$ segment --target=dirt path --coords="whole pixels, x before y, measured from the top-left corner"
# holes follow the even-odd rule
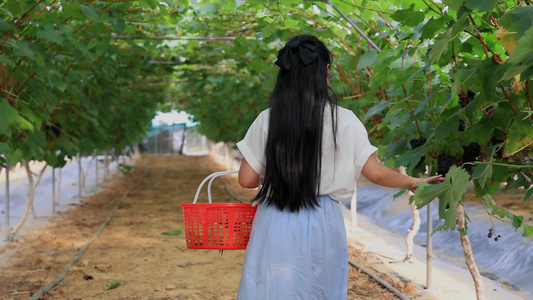
[[[173,156],[169,157],[148,157],[139,162],[132,176],[123,176],[111,182],[105,190],[94,196],[89,197],[80,205],[53,218],[48,227],[28,233],[25,237],[15,241],[0,251],[9,257],[8,265],[2,266],[0,274],[0,299],[26,299],[60,274],[65,267],[87,243],[108,217],[110,212],[126,191],[132,187],[148,168],[145,176],[137,187],[132,190],[115,212],[111,220],[94,242],[69,269],[66,277],[43,295],[44,299],[235,299],[244,259],[244,251],[225,251],[222,255],[216,250],[187,250],[184,235],[163,235],[164,232],[183,230],[183,221],[179,204],[192,202],[199,183],[209,174],[224,169],[208,157]],[[353,268],[349,275],[349,299],[397,299],[392,293],[387,292],[379,283]],[[240,190],[233,175],[221,180],[215,180],[212,188],[213,198],[218,202],[233,202],[234,198],[227,192],[226,187],[239,198],[246,200],[253,198],[254,191]],[[350,258],[363,265],[368,258],[357,245],[350,245]],[[396,281],[396,288],[412,296],[416,294],[416,287]],[[109,284],[116,284],[115,288],[105,290]],[[382,275],[389,277],[385,270],[381,270]],[[199,202],[206,201],[204,196]]]

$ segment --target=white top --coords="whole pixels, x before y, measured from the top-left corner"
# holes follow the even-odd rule
[[[355,191],[355,181],[359,181],[364,178],[361,174],[362,168],[372,154],[376,152],[377,148],[370,144],[366,128],[352,111],[338,106],[337,123],[337,152],[335,156],[335,151],[331,121],[330,105],[326,105],[324,120],[322,155],[321,176],[319,195],[327,195],[338,201],[350,201]],[[240,152],[255,172],[261,176],[265,175],[265,149],[269,125],[270,109],[266,109],[259,114],[248,130],[243,140],[237,143]]]

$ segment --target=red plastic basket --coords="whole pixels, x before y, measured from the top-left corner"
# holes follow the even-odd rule
[[[179,207],[182,207],[185,229],[185,233],[187,248],[192,249],[209,249],[230,250],[245,249],[248,243],[253,221],[257,207],[251,204],[237,203],[211,203],[211,184],[213,179],[221,175],[233,174],[238,171],[227,171],[214,173],[205,178],[198,188],[193,204],[183,204]],[[209,204],[196,204],[197,199],[202,187],[209,178],[208,193]]]

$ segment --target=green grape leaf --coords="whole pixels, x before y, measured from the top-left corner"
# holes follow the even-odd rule
[[[528,191],[526,193],[524,199],[524,201],[529,201],[533,200],[533,187],[530,187]]]
[[[124,32],[126,25],[125,21],[121,18],[110,18],[110,22],[112,23],[114,28],[119,32]]]
[[[515,119],[511,126],[508,128],[507,138],[505,142],[504,152],[504,156],[510,156],[527,147],[533,144],[533,125],[529,116],[525,113],[520,113]]]
[[[398,10],[391,15],[391,18],[407,26],[409,26],[413,27],[423,23],[425,16],[425,12],[421,11],[414,10],[414,4],[411,4],[410,8],[408,9]]]
[[[414,116],[419,116],[419,115],[427,113],[426,109],[427,109],[426,107],[430,99],[434,96],[436,91],[434,91],[426,97],[417,107],[414,113]]]
[[[217,6],[216,4],[208,3],[202,3],[199,8],[199,11],[198,11],[200,15],[205,15],[215,13],[217,12]]]
[[[391,105],[391,101],[382,101],[384,102],[380,102],[370,108],[363,118],[363,120],[366,120],[372,116],[380,114]]]
[[[5,63],[10,66],[13,67],[15,67],[15,62],[7,57],[3,55],[0,55],[0,63]]]
[[[504,22],[504,28],[511,29],[508,24],[512,24],[512,29],[516,30],[516,31],[521,38],[533,25],[533,18],[531,17],[533,14],[533,6],[523,6],[521,7],[517,7],[507,12],[500,18],[501,22]]]
[[[456,229],[456,216],[455,212],[457,203],[464,201],[464,195],[466,192],[468,183],[469,175],[464,169],[452,166],[446,175],[446,180],[438,184],[432,185],[425,183],[419,183],[413,199],[418,209],[428,204],[436,198],[439,198],[439,217],[444,220],[444,226],[448,229]]]
[[[8,22],[1,20],[0,21],[0,31],[1,31],[5,32],[14,28],[14,24],[12,22]]]
[[[157,1],[153,0],[146,0],[146,4],[147,2],[149,6],[151,9],[156,9],[158,5],[157,6]]]
[[[1,142],[0,143],[0,154],[5,155],[3,156],[7,155],[11,152],[11,148],[10,148],[9,144]]]
[[[23,7],[22,9],[21,3],[18,2],[20,1],[2,1],[5,3],[4,7],[13,15],[20,15],[23,11]]]
[[[448,50],[449,44],[452,39],[452,28],[450,28],[436,38],[432,47],[430,51],[429,52],[429,56],[430,60],[434,62],[440,59],[441,56],[445,54]]]
[[[48,165],[49,165],[53,168],[60,167],[58,161],[58,157],[54,152],[48,151],[43,155],[44,159]]]
[[[407,150],[407,143],[406,139],[401,139],[397,141],[390,144],[386,146],[385,151],[387,155],[387,157],[393,157],[401,153],[406,150]]]
[[[298,30],[300,29],[299,22],[298,20],[286,18],[284,24],[287,29],[294,29]]]
[[[393,113],[388,113],[386,117],[382,120],[385,121],[381,123],[379,128],[381,128],[386,124],[389,129],[393,130],[397,128],[403,127],[406,123],[408,123],[411,116],[408,112],[403,109],[401,109]]]
[[[523,234],[524,237],[528,237],[533,238],[533,226],[528,225],[524,224],[523,223],[521,227],[522,227],[524,231]]]
[[[461,16],[457,21],[453,27],[451,34],[452,39],[456,38],[468,25],[469,23],[468,19],[470,14],[466,12],[461,15]]]
[[[13,47],[13,53],[16,55],[25,56],[33,60],[35,57],[35,52],[31,49],[29,43],[24,40],[17,40],[16,42],[11,40],[9,40],[5,43]]]
[[[404,166],[409,169],[411,169],[415,167],[423,156],[427,153],[427,150],[423,147],[419,147],[415,149],[413,149],[402,154],[397,158],[396,163],[395,162],[396,167],[403,166]]]
[[[524,217],[522,216],[520,216],[512,215],[512,223],[514,228],[518,228],[522,225]]]
[[[489,179],[492,175],[492,165],[490,164],[481,164],[476,166],[475,166],[472,176],[472,178],[476,179],[479,184],[481,188],[485,187],[488,178]]]
[[[43,58],[41,54],[37,53],[35,55],[35,60],[36,64],[42,67],[46,66],[45,65],[44,59]]]
[[[64,41],[64,36],[61,31],[54,28],[53,24],[45,24],[44,26],[40,27],[40,28],[37,32],[37,38],[44,39],[60,44]]]
[[[27,120],[22,116],[19,115],[17,118],[16,123],[19,128],[27,130],[32,130],[34,129],[34,125]]]
[[[95,21],[99,21],[99,16],[97,12],[92,8],[88,6],[82,5],[81,4],[81,9],[84,15],[88,16],[89,17],[93,20]]]
[[[449,8],[453,10],[458,11],[463,4],[464,0],[443,0],[443,3],[449,7]]]
[[[24,155],[23,151],[20,149],[16,149],[16,150],[11,152],[11,154],[7,154],[6,157],[8,162],[12,165],[14,165],[21,161]]]
[[[533,26],[528,30],[527,30],[523,36],[519,39],[515,48],[508,62],[510,63],[517,64],[521,63],[525,61],[530,61],[529,65],[533,64]]]
[[[270,23],[268,24],[262,28],[261,33],[262,31],[263,38],[269,38],[273,32],[277,29],[276,25],[272,23]]]
[[[504,218],[508,216],[509,215],[508,211],[503,208],[504,207],[494,205],[493,207],[492,205],[492,210],[491,214],[496,215],[500,218]]]
[[[466,131],[463,137],[463,141],[465,145],[475,142],[481,145],[485,145],[489,142],[493,135],[494,129],[496,124],[498,124],[496,118],[483,118],[469,127]]]
[[[378,54],[377,50],[370,50],[366,52],[359,58],[359,60],[357,66],[357,70],[367,67],[372,67],[379,61],[377,56]]]
[[[439,125],[435,130],[435,137],[438,139],[443,139],[447,137],[451,134],[455,132],[457,132],[457,130],[459,126],[459,120],[460,120],[459,116],[455,115],[453,115],[453,116],[444,122]]]
[[[422,33],[420,38],[421,40],[430,39],[434,38],[436,33],[444,27],[446,26],[446,21],[447,23],[450,19],[449,15],[445,15],[439,18],[431,18],[426,22],[422,28]]]
[[[501,83],[508,80],[512,79],[516,76],[520,74],[524,74],[522,78],[527,78],[532,75],[527,76],[528,69],[532,69],[533,65],[529,65],[525,64],[523,65],[513,66],[509,64],[506,64],[507,67],[503,75],[500,79],[498,83]]]
[[[18,114],[17,110],[12,107],[8,102],[7,100],[0,100],[0,133],[8,133],[9,129],[9,125],[13,124],[17,120],[18,116]]]
[[[479,12],[492,11],[498,2],[498,0],[466,0],[467,1],[463,4],[471,10],[478,10]]]
[[[76,19],[83,17],[83,12],[80,3],[77,1],[66,1],[68,2],[61,3],[62,8],[66,18],[67,17],[72,17]]]
[[[529,78],[533,77],[533,64],[531,64],[527,69],[523,70],[520,74],[521,78]]]
[[[444,183],[435,184],[433,185],[426,183],[420,182],[422,183],[418,183],[418,187],[414,195],[411,200],[415,203],[418,209],[420,209],[428,204],[437,198],[441,193],[443,189]]]

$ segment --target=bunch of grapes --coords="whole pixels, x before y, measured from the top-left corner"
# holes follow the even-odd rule
[[[461,93],[459,96],[459,105],[463,108],[473,101],[475,97],[475,93],[471,92],[473,91],[468,90],[467,94]]]
[[[457,160],[454,156],[449,156],[443,153],[442,153],[438,155],[437,166],[437,174],[445,176],[449,169],[454,165]]]
[[[478,158],[481,153],[481,148],[479,144],[474,142],[467,146],[463,146],[463,150],[464,150],[462,159],[463,163],[475,162]],[[467,171],[467,172],[471,174],[473,165],[469,164],[467,164],[462,167]]]
[[[489,239],[493,237],[493,235],[495,235],[494,240],[494,241],[498,241],[499,239],[500,237],[501,239],[501,235],[497,235],[496,237],[494,229],[490,228],[489,230],[488,237]]]
[[[57,138],[61,133],[62,127],[61,129],[61,124],[57,123],[53,123],[55,124],[49,124],[44,127],[45,132],[49,133],[53,133]]]
[[[421,137],[418,139],[413,139],[409,142],[412,148],[413,149],[417,148],[425,144],[427,140],[425,137]]]
[[[426,138],[422,136],[418,139],[414,139],[410,140],[410,144],[412,149],[415,149],[425,144],[427,140]],[[418,168],[424,165],[425,161],[425,156],[422,156],[419,161],[415,167],[416,168]]]
[[[459,102],[458,100],[459,105],[463,108],[466,106],[475,99],[475,93],[469,90],[466,94],[463,93],[459,94]],[[464,131],[466,127],[466,124],[464,120],[459,120],[459,124],[458,131]]]

